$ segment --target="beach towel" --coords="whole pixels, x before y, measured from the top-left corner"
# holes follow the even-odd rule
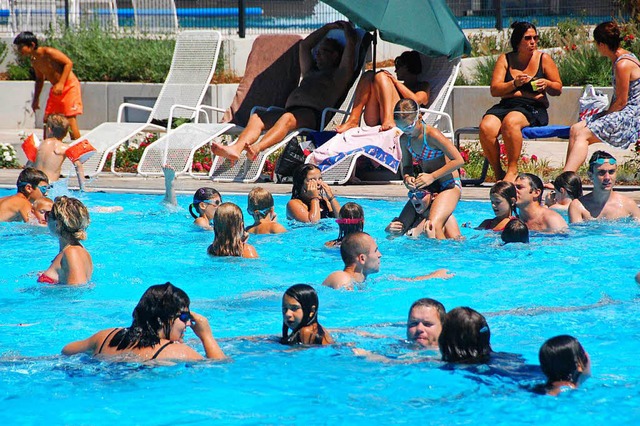
[[[335,136],[311,153],[307,158],[306,163],[312,163],[318,166],[322,172],[328,170],[347,156],[358,153],[378,163],[396,174],[401,161],[400,137],[402,133],[399,129],[395,128],[382,132],[378,131],[380,126],[367,128],[354,128]]]

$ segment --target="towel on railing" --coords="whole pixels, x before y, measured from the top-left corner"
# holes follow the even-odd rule
[[[336,135],[311,153],[307,158],[306,162],[315,164],[324,172],[343,160],[347,156],[359,153],[395,173],[397,172],[401,159],[400,137],[402,133],[399,129],[395,128],[382,132],[378,131],[380,126],[366,128],[353,128],[341,134]]]

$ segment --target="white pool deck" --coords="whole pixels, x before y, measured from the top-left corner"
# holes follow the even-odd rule
[[[92,191],[108,192],[164,194],[164,179],[160,177],[126,176],[116,176],[110,173],[102,173],[86,185]],[[224,183],[212,182],[206,179],[195,179],[187,175],[178,177],[176,184],[177,193],[191,195],[198,188],[205,186],[213,186],[222,193],[248,193],[254,186],[260,186],[275,194],[289,194],[291,190],[291,184],[280,184],[269,182],[262,182],[250,184],[238,183]],[[399,182],[373,182],[354,185],[339,185],[333,186],[335,194],[340,197],[369,198],[385,199],[390,198],[406,198],[406,188]],[[566,141],[527,141],[525,148],[527,155],[535,154],[541,159],[548,159],[553,166],[559,167],[564,159],[566,152]],[[42,129],[18,129],[12,130],[0,129],[0,142],[13,144],[21,158],[20,139],[19,132],[24,131],[28,133],[35,132],[40,135]],[[491,183],[485,183],[478,187],[463,187],[462,200],[488,200]],[[0,188],[14,189],[20,169],[0,169]],[[631,151],[617,150],[603,144],[597,144],[590,147],[590,152],[599,149],[610,151],[620,162],[627,156],[631,156]],[[633,198],[636,202],[640,202],[640,187],[620,186],[616,188]],[[72,189],[77,188],[75,180],[70,180],[69,185]]]

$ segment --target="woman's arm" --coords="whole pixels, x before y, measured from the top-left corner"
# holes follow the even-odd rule
[[[306,223],[314,223],[319,221],[320,217],[320,202],[319,204],[320,196],[311,199],[309,208],[302,200],[296,199],[291,199],[287,204],[287,218]]]
[[[550,55],[542,53],[542,65],[544,72],[545,78],[543,78],[536,80],[536,87],[538,88],[538,92],[545,92],[551,96],[559,96],[562,92],[562,82],[560,78],[559,72],[555,63]]]
[[[191,315],[195,322],[192,322],[191,327],[194,332],[201,341],[205,350],[206,357],[210,359],[219,359],[217,360],[225,359],[226,357],[214,338],[207,318],[191,310]]]
[[[512,94],[516,91],[516,79],[508,82],[504,82],[508,67],[506,54],[501,54],[496,63],[493,73],[490,88],[490,92],[493,97],[503,97]]]
[[[409,151],[407,147],[408,141],[409,136],[403,133],[400,138],[401,151],[402,155],[402,167],[403,181],[408,190],[415,189],[415,180],[413,162],[413,156]]]
[[[614,88],[615,93],[613,101],[606,112],[606,114],[622,110],[627,105],[628,99],[628,91],[630,83],[631,74],[635,66],[633,62],[628,60],[621,60],[615,66],[614,70],[616,85]]]
[[[110,333],[115,329],[111,329],[103,330],[97,333],[86,339],[69,343],[62,348],[62,355],[72,355],[80,353],[91,352],[95,352],[97,345],[103,341],[107,337],[108,333]]]
[[[426,90],[419,90],[414,92],[410,89],[402,82],[401,82],[394,76],[390,72],[382,71],[390,78],[399,94],[401,98],[405,98],[412,99],[420,105],[427,105],[429,100],[428,83],[426,85]]]
[[[448,161],[446,161],[444,166],[430,173],[421,173],[416,179],[416,183],[418,187],[423,188],[428,186],[432,183],[444,176],[453,172],[464,165],[464,160],[459,152],[450,140],[446,137],[438,130],[430,126],[425,126],[425,129],[429,143],[433,148],[440,149],[445,155]]]

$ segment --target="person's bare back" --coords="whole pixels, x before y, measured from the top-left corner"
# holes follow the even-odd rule
[[[59,83],[64,70],[65,61],[63,59],[68,59],[64,54],[55,48],[45,47],[39,47],[30,56],[32,66],[35,72],[40,74],[53,85]],[[73,75],[72,70],[68,75]]]
[[[65,159],[65,154],[68,146],[56,138],[49,138],[42,141],[38,149],[38,153],[34,165],[35,168],[44,172],[48,176],[50,184],[60,179],[62,165]]]

